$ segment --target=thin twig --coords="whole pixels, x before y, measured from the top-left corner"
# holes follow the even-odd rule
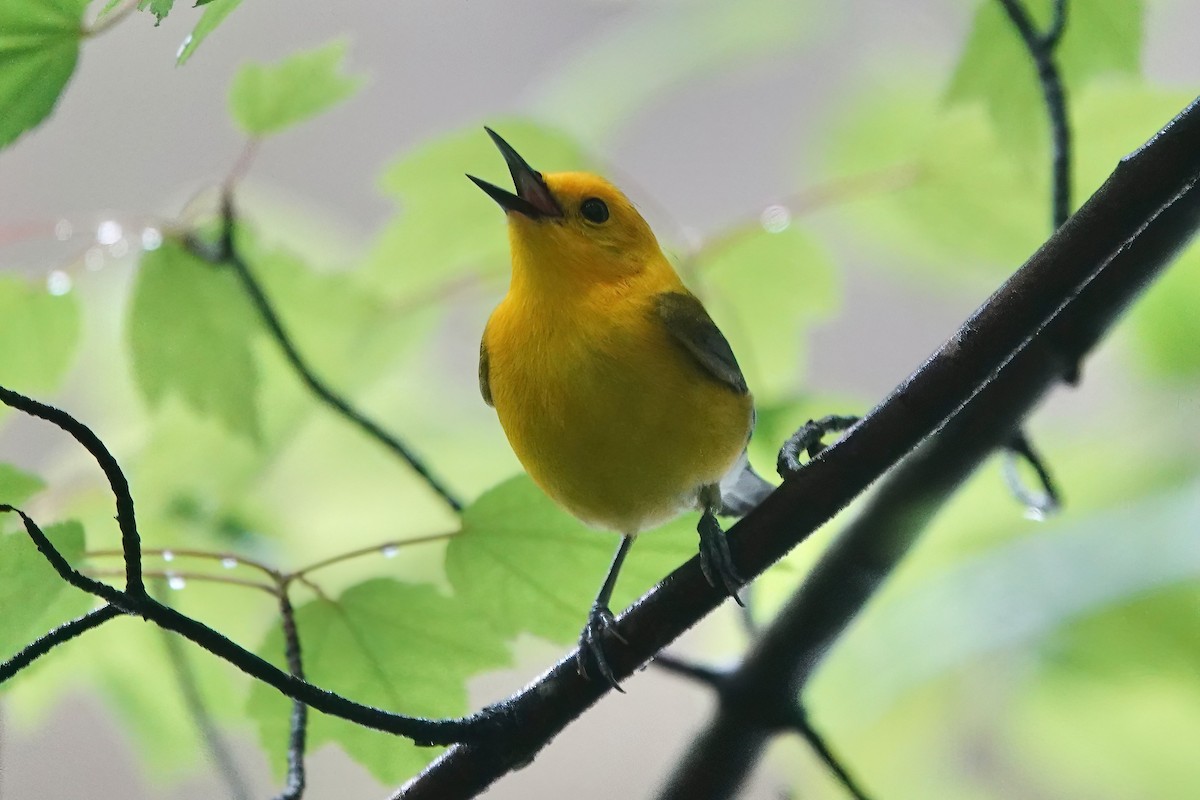
[[[109,483],[116,503],[116,517],[121,534],[125,571],[126,593],[135,598],[145,596],[145,587],[142,579],[140,542],[132,498],[127,480],[113,455],[91,429],[65,412],[0,386],[0,402],[51,423],[73,437],[93,458],[100,467]],[[84,591],[96,592],[85,587]]]
[[[1019,430],[1002,447],[1005,458],[1004,476],[1011,492],[1025,505],[1029,514],[1037,518],[1041,518],[1058,510],[1062,502],[1061,493],[1045,461],[1034,449],[1024,431]],[[1026,487],[1017,469],[1016,463],[1018,459],[1024,460],[1035,472],[1041,487],[1041,492]]]
[[[190,250],[200,257],[228,264],[236,273],[270,333],[301,380],[320,400],[403,460],[457,514],[463,509],[462,502],[435,476],[427,465],[408,446],[349,404],[347,400],[319,379],[298,350],[267,297],[262,287],[235,246],[236,219],[231,195],[226,191],[222,196],[222,229],[219,252],[214,255],[192,237],[187,240]]]
[[[286,582],[306,576],[310,573],[360,557],[370,555],[382,555],[387,557],[389,553],[407,546],[445,540],[460,534],[460,530],[454,530],[405,539],[392,540],[387,542],[346,552],[320,560],[283,575]]]
[[[1053,228],[1059,228],[1071,214],[1070,194],[1071,134],[1066,109],[1065,90],[1055,58],[1055,50],[1066,25],[1066,0],[1055,0],[1052,23],[1045,33],[1039,33],[1021,0],[998,0],[1010,18],[1022,39],[1034,63],[1049,118],[1052,142],[1052,181],[1053,189],[1052,212]]]
[[[289,732],[287,782],[283,791],[276,796],[276,800],[299,800],[303,795],[306,783],[304,755],[306,747],[308,712],[308,706],[300,700],[293,700]],[[305,680],[302,658],[301,645],[293,608],[285,586],[281,583],[279,589],[279,607],[285,644],[285,656],[290,674],[298,680]]]
[[[855,800],[869,800],[868,796],[855,780],[842,765],[839,760],[833,753],[823,738],[811,725],[804,707],[797,702],[794,708],[794,716],[793,725],[794,729],[807,743],[826,766]]]
[[[271,686],[290,698],[301,700],[313,708],[370,728],[403,736],[423,745],[442,745],[484,738],[506,729],[504,709],[488,709],[462,718],[432,719],[402,715],[365,705],[312,685],[283,671],[214,630],[145,594],[135,597],[73,569],[29,515],[9,505],[0,505],[0,512],[11,512],[20,515],[28,534],[38,549],[61,577],[70,584],[105,600],[122,611],[139,616],[167,630],[176,632],[245,673]],[[0,386],[0,401],[20,409],[32,400]],[[75,425],[81,425],[64,412],[52,409]],[[119,498],[117,507],[125,507]]]
[[[82,32],[82,36],[89,38],[102,34],[121,22],[137,9],[140,0],[127,0],[124,4],[116,8],[107,14],[96,20],[89,26],[85,27]]]
[[[28,535],[42,554],[59,575],[69,584],[102,599],[124,611],[132,612],[136,604],[129,595],[107,584],[93,579],[74,569],[62,554],[54,546],[33,519],[19,509],[4,503],[0,508],[0,513],[16,513],[21,519]],[[0,398],[8,402],[4,397],[5,393],[16,394],[0,387]]]
[[[0,664],[0,684],[3,684],[35,660],[60,645],[121,615],[122,611],[114,606],[106,604],[59,626],[30,644],[9,659]]]
[[[162,637],[168,659],[173,668],[184,703],[202,739],[205,749],[225,784],[229,797],[235,800],[250,800],[252,793],[230,750],[225,738],[214,721],[203,696],[194,669],[178,637],[163,630]]]
[[[651,663],[664,670],[704,685],[719,691],[724,674],[724,671],[713,668],[677,657],[665,651],[658,654]]]
[[[147,570],[143,574],[146,579],[162,580],[167,582],[178,581],[188,582],[192,581],[227,585],[258,590],[276,596],[278,591],[275,585],[235,577],[226,575],[172,570]],[[96,578],[116,577],[122,574],[119,570],[115,570],[99,568],[87,568],[81,571],[85,575]],[[176,585],[170,588],[177,589]]]
[[[169,562],[178,557],[215,561],[224,565],[235,561],[237,566],[246,566],[257,570],[276,580],[281,574],[279,570],[263,562],[228,551],[210,551],[188,548],[144,548],[142,552],[144,557],[157,557]],[[89,550],[84,554],[88,559],[96,558],[119,557],[123,555],[122,551],[110,549]]]

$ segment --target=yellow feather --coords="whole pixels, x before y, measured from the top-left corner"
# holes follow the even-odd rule
[[[544,183],[563,211],[562,218],[536,219],[512,211],[508,214],[513,273],[509,291],[489,320],[483,342],[487,357],[487,383],[497,415],[518,458],[538,485],[573,514],[596,526],[632,535],[696,505],[699,489],[716,483],[737,464],[752,426],[752,400],[708,372],[656,315],[655,301],[663,292],[686,292],[645,221],[624,195],[602,178],[584,173],[544,174]],[[578,213],[587,198],[602,199],[610,214],[603,224],[591,224]]]

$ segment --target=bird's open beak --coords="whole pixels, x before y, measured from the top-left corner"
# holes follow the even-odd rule
[[[517,212],[532,219],[562,218],[563,211],[545,183],[541,174],[533,169],[507,142],[491,129],[484,127],[503,156],[509,168],[516,190],[515,194],[473,176],[466,176],[491,197],[507,212]]]

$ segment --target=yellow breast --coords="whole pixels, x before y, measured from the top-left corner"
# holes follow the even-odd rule
[[[512,448],[530,475],[551,497],[589,524],[632,534],[653,526],[696,504],[698,488],[718,481],[732,468],[745,446],[752,423],[752,401],[711,377],[671,335],[651,310],[657,290],[680,289],[672,272],[667,280],[675,286],[602,287],[547,303],[536,296],[511,291],[493,313],[484,335],[492,400]]]

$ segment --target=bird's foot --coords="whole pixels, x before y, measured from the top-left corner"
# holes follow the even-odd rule
[[[608,607],[596,602],[590,610],[587,622],[581,634],[577,656],[577,667],[581,676],[589,678],[589,659],[601,677],[615,690],[623,692],[608,662],[604,647],[604,639],[610,636],[623,643],[627,643],[620,633],[614,616]]]
[[[740,605],[744,605],[736,592],[745,582],[734,565],[726,536],[714,514],[710,511],[704,511],[697,527],[700,538],[700,560],[702,572],[709,584],[718,589],[722,588]]]
[[[806,453],[809,459],[816,457],[826,446],[821,440],[828,434],[847,430],[858,422],[860,418],[856,416],[842,416],[830,415],[817,420],[810,420],[802,426],[785,442],[778,455],[777,464],[778,474],[785,479],[798,472],[804,466],[800,460],[801,453]]]

